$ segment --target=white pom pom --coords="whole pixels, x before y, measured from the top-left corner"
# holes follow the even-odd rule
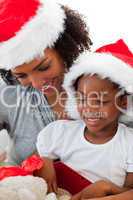
[[[29,190],[24,188],[23,189],[19,189],[18,194],[19,200],[26,200],[24,199],[29,200],[27,199],[32,200],[38,200],[35,194]]]

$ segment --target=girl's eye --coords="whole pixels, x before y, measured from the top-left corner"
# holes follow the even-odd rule
[[[94,104],[99,105],[102,103],[100,100],[97,100],[93,102]]]
[[[78,104],[84,105],[87,104],[87,99],[83,98],[79,98],[81,99],[78,99]]]
[[[107,104],[111,101],[102,101],[101,104]]]
[[[82,102],[87,102],[87,99],[83,98],[79,100]]]

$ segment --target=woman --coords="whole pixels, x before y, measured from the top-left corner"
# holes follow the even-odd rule
[[[0,7],[5,8],[0,10],[0,61],[1,75],[8,84],[1,84],[0,89],[0,128],[6,128],[12,140],[10,157],[14,162],[19,163],[28,156],[36,151],[35,144],[38,133],[43,128],[49,123],[54,120],[67,117],[64,111],[64,104],[66,95],[62,89],[62,85],[64,73],[66,72],[80,53],[86,49],[90,48],[91,43],[85,22],[78,13],[64,6],[58,4],[51,0],[5,0],[0,3]]]

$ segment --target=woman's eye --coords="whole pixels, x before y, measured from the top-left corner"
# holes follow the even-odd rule
[[[26,74],[24,75],[17,76],[14,78],[18,79],[22,79],[27,78],[27,75]]]
[[[50,64],[46,66],[41,66],[36,70],[41,71],[46,71],[50,68]]]

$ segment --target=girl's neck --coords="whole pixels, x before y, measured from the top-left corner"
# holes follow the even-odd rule
[[[86,126],[84,134],[86,140],[94,144],[103,144],[111,140],[115,135],[117,131],[118,127],[118,123],[117,121],[114,125],[114,123],[109,126],[106,127],[100,131],[96,133],[94,132],[89,131]]]

